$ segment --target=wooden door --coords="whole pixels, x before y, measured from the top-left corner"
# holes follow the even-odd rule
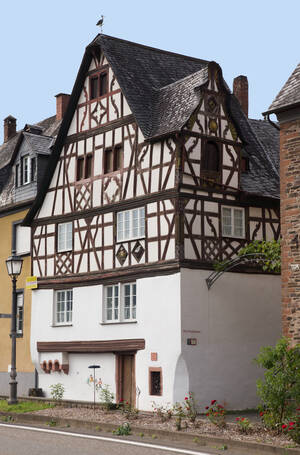
[[[135,376],[135,354],[118,354],[117,357],[117,400],[119,403],[121,399],[122,400],[131,404],[131,406],[135,406],[136,397]]]

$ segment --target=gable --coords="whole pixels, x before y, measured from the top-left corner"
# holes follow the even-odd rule
[[[79,97],[68,132],[68,136],[92,130],[100,127],[131,114],[131,111],[125,98],[122,92],[119,84],[103,52],[94,50],[92,54],[92,59],[84,79]],[[104,94],[99,90],[104,87]],[[100,84],[104,80],[103,86]],[[93,93],[96,89],[97,94]]]

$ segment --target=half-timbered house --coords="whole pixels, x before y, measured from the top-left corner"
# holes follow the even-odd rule
[[[64,383],[66,398],[88,400],[92,399],[92,391],[88,384],[89,365],[100,364],[99,377],[115,395],[117,400],[126,399],[142,409],[151,409],[151,403],[173,403],[182,399],[191,390],[202,404],[213,397],[233,408],[251,407],[256,403],[255,382],[257,371],[251,362],[262,344],[274,343],[280,332],[279,278],[252,267],[241,267],[223,275],[208,291],[206,279],[212,272],[214,263],[234,258],[241,247],[254,239],[277,239],[279,235],[279,214],[278,133],[269,122],[248,119],[238,99],[246,110],[246,77],[236,79],[236,95],[231,93],[223,78],[220,66],[215,63],[151,48],[101,34],[87,47],[61,128],[53,148],[47,176],[24,223],[32,226],[32,273],[38,277],[38,289],[32,292],[32,325],[31,348],[33,360],[40,373],[40,384],[48,394],[51,383]]]

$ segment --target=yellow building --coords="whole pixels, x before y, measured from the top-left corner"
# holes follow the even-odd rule
[[[21,224],[37,193],[47,167],[48,159],[51,153],[51,147],[60,124],[63,111],[61,104],[61,95],[57,99],[58,114],[35,125],[25,125],[24,129],[18,132],[16,130],[16,119],[9,115],[4,121],[4,141],[0,148],[0,297],[0,395],[9,395],[9,389],[11,358],[11,339],[9,335],[11,330],[12,292],[12,282],[6,267],[6,259],[14,253],[23,258],[23,264],[21,273],[17,280],[17,347],[16,357],[18,392],[18,396],[27,396],[30,388],[38,387],[38,378],[31,360],[30,345],[31,301],[31,290],[26,289],[26,278],[31,275],[31,261],[30,257],[31,229]]]

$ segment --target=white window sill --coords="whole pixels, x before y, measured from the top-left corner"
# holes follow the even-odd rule
[[[117,244],[122,243],[133,241],[141,240],[139,241],[145,240],[145,236],[137,236],[139,237],[135,237],[119,240],[121,239],[117,239],[116,242]]]
[[[137,320],[127,320],[123,321],[105,321],[98,323],[101,325],[113,325],[128,324],[137,323]]]
[[[50,327],[56,327],[54,328],[59,327],[71,327],[74,325],[71,323],[67,323],[65,324],[51,324]]]
[[[57,254],[62,253],[72,252],[72,248],[68,249],[57,250]]]

